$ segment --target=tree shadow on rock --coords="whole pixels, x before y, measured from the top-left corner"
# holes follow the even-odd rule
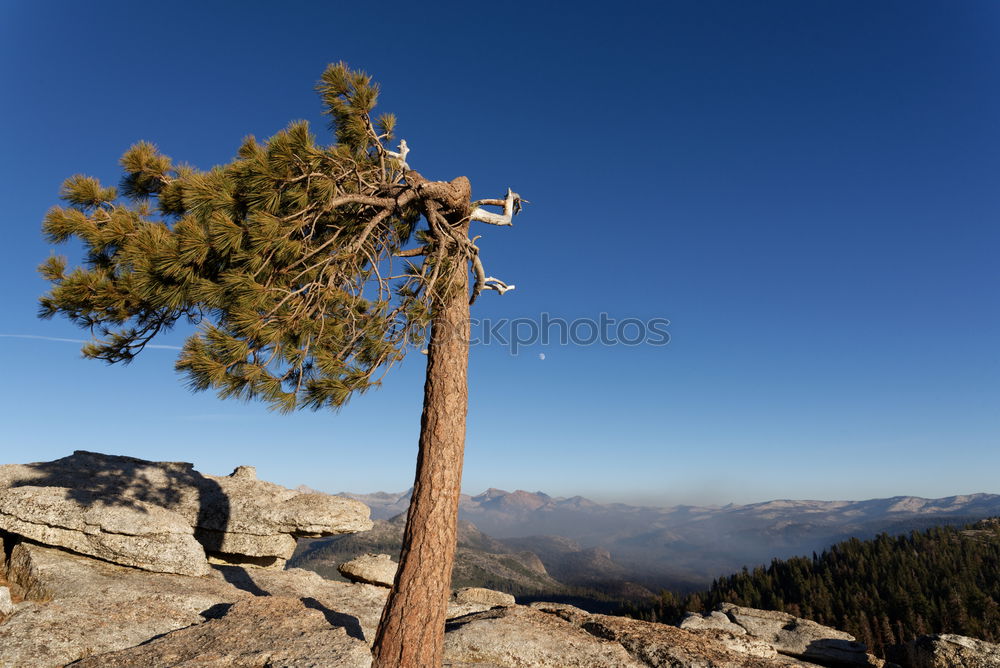
[[[98,505],[130,508],[139,512],[149,512],[145,504],[162,507],[183,517],[195,529],[195,537],[209,553],[218,552],[222,535],[229,527],[231,502],[217,481],[194,470],[193,464],[184,462],[153,462],[125,456],[109,455],[79,450],[69,456],[49,462],[0,467],[0,488],[30,486],[63,488],[67,498],[87,507]]]
[[[303,597],[299,599],[305,607],[322,612],[327,621],[331,626],[344,628],[347,634],[352,637],[362,641],[366,641],[361,625],[357,617],[330,609],[314,598],[310,597]]]
[[[249,593],[255,596],[271,596],[270,592],[264,589],[255,581],[253,577],[247,569],[239,566],[216,566],[216,570],[220,573],[227,582],[236,588]]]
[[[344,628],[348,635],[362,641],[366,641],[360,622],[357,617],[331,609],[312,596],[298,597],[305,607],[320,611],[331,626]],[[263,588],[255,579],[251,571],[239,566],[217,566],[216,568],[227,582],[238,589],[245,591],[255,596],[271,596],[271,592]]]

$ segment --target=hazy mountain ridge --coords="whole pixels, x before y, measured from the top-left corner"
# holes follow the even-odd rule
[[[528,536],[530,537],[498,539],[509,548],[521,550],[537,555],[550,575],[559,581],[573,586],[591,589],[610,597],[626,600],[634,600],[655,596],[652,591],[630,580],[634,575],[630,570],[615,562],[608,550],[598,547],[584,548],[571,539],[560,536]]]
[[[654,590],[666,586],[680,589],[705,586],[715,577],[774,559],[808,554],[850,537],[868,538],[880,532],[902,533],[941,524],[961,524],[1000,514],[1000,495],[981,493],[933,499],[905,496],[857,501],[834,501],[781,499],[742,505],[648,507],[619,503],[601,504],[582,497],[554,497],[542,492],[508,491],[492,488],[476,496],[462,495],[459,515],[486,534],[539,555],[551,573],[560,569],[566,581],[566,555],[557,557],[550,538],[557,535],[577,542],[581,549],[603,548],[620,570],[613,577],[634,580]],[[370,505],[374,519],[405,512],[410,492],[378,494],[344,494]],[[569,579],[580,583],[590,576],[576,575]],[[581,574],[590,568],[582,563]]]
[[[460,522],[458,532],[458,546],[453,580],[455,586],[490,586],[522,595],[548,593],[569,594],[569,589],[548,574],[542,562],[535,554],[511,548],[481,532],[472,523]],[[396,561],[402,542],[405,515],[399,515],[389,520],[376,519],[370,531],[331,538],[303,541],[292,560],[292,565],[313,570],[330,579],[342,579],[336,569],[339,564],[368,552],[390,554]]]
[[[514,594],[524,600],[542,598],[572,601],[597,610],[612,610],[616,601],[653,599],[653,592],[626,579],[627,570],[612,561],[609,553],[601,548],[583,548],[570,539],[556,536],[498,540],[482,532],[471,522],[459,521],[458,542],[453,578],[453,587],[475,586],[496,589]],[[366,553],[384,553],[398,559],[406,516],[402,513],[388,520],[375,519],[371,531],[301,542],[289,565],[314,571],[330,579],[343,579],[337,570],[337,565]],[[535,545],[542,549],[530,549],[524,545]],[[551,565],[556,573],[548,570]]]

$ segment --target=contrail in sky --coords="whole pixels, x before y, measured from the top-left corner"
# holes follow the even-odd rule
[[[54,337],[38,335],[20,334],[0,334],[1,338],[16,338],[48,341],[61,342],[67,342],[81,344],[90,342],[89,340],[66,338]],[[157,344],[147,344],[145,348],[156,349],[181,350],[180,346]]]

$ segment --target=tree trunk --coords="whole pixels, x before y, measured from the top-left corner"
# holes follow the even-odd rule
[[[373,648],[375,668],[438,668],[443,662],[444,630],[457,538],[457,521],[463,461],[468,397],[467,376],[469,345],[469,307],[467,267],[464,258],[453,267],[450,286],[437,302],[430,338],[415,483],[405,529],[399,569],[382,616]]]

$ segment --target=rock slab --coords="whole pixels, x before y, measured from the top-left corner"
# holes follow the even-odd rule
[[[490,607],[503,606],[512,606],[517,603],[513,595],[485,588],[473,587],[466,587],[456,590],[453,594],[453,601],[459,604],[476,604]]]
[[[744,628],[749,636],[762,640],[772,646],[780,653],[818,663],[849,666],[873,666],[873,658],[868,653],[865,645],[856,641],[852,635],[808,620],[795,617],[787,613],[746,608],[724,603],[719,608],[734,623]]]
[[[689,631],[662,624],[612,616],[593,614],[566,604],[536,602],[529,606],[500,607],[450,620],[446,635],[446,666],[487,666],[503,668],[559,668],[575,666],[598,666],[672,668],[815,668],[815,664],[780,655],[770,646],[745,634],[740,636],[720,630]]]
[[[727,615],[720,611],[713,611],[704,615],[692,612],[687,613],[678,625],[679,628],[689,630],[697,630],[714,629],[727,631],[736,635],[743,635],[747,634],[746,629],[731,621]]]
[[[518,606],[510,608],[498,608],[457,618],[448,623],[445,639],[445,666],[479,665],[497,667],[605,668],[646,668],[645,664],[636,660],[618,643],[598,638],[556,616],[531,608]]]
[[[193,529],[180,515],[151,504],[136,500],[114,503],[85,492],[62,487],[41,487],[29,485],[0,490],[0,530],[21,536],[43,544],[65,548],[75,552],[120,564],[151,571],[196,576],[206,575],[209,569],[204,550],[195,538]]]
[[[17,604],[17,611],[0,625],[0,666],[43,668],[62,666],[88,656],[138,645],[156,636],[202,622],[220,605],[229,605],[252,595],[227,583],[220,574],[198,577],[146,572],[28,543],[20,543],[12,548],[7,574],[11,588],[27,601]]]
[[[0,586],[0,618],[12,615],[15,611],[15,609],[10,590],[7,586]]]
[[[321,666],[344,668],[369,668],[373,659],[368,647],[363,641],[347,635],[344,628],[331,626],[321,611],[307,607],[299,598],[267,596],[241,601],[233,605],[222,617],[170,633],[139,646],[86,658],[72,665],[78,668],[125,668],[218,667],[257,668],[263,666],[279,666],[289,668],[307,668]]]
[[[219,571],[227,582],[241,590],[257,596],[281,596],[298,598],[324,613],[331,624],[344,627],[349,635],[365,640],[369,646],[374,642],[375,633],[389,592],[387,588],[366,584],[327,580],[314,572],[301,569],[289,569],[281,571],[272,569],[246,569],[239,567],[219,567]]]
[[[389,555],[368,553],[341,564],[336,568],[343,576],[352,581],[386,587],[392,587],[398,567],[397,563],[393,561]]]
[[[959,666],[963,668],[1000,668],[1000,645],[972,638],[950,634],[937,634],[920,637],[907,648],[910,662],[912,668],[951,668]]]
[[[372,526],[367,506],[352,499],[317,493],[305,493],[257,480],[253,467],[240,466],[229,476],[210,476],[195,471],[192,464],[179,462],[151,462],[135,458],[80,451],[53,462],[0,466],[0,490],[12,491],[24,487],[70,489],[73,499],[86,506],[147,508],[151,506],[176,514],[193,530],[195,538],[215,561],[281,568],[293,552],[298,537],[318,537],[369,530]],[[87,542],[77,536],[65,540]]]
[[[597,636],[618,642],[634,657],[640,660],[645,665],[657,668],[771,668],[791,666],[808,666],[812,665],[781,656],[767,643],[742,635],[737,635],[716,629],[695,632],[681,629],[668,625],[607,615],[591,615],[582,624],[582,628]]]

